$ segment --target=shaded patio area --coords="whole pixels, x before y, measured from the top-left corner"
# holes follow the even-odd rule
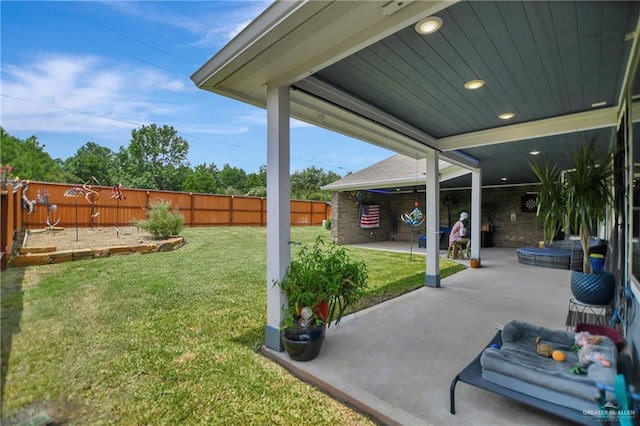
[[[570,271],[527,266],[518,263],[515,248],[491,248],[482,250],[482,268],[468,269],[442,280],[442,288],[421,288],[343,319],[339,327],[329,329],[319,357],[307,363],[290,361],[286,353],[264,349],[265,354],[303,379],[321,388],[338,399],[343,400],[387,424],[417,425],[540,424],[571,424],[561,419],[497,395],[459,382],[456,389],[456,415],[449,414],[449,391],[452,379],[486,346],[496,332],[496,324],[516,319],[552,328],[565,329],[565,321],[571,292],[569,283]],[[388,242],[387,248],[408,251],[409,242]],[[384,248],[385,243],[373,243],[370,248]]]

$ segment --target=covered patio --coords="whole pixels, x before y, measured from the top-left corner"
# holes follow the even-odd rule
[[[640,56],[639,2],[544,1],[478,2],[392,0],[388,1],[276,1],[191,77],[197,87],[267,109],[267,319],[264,349],[275,358],[283,358],[279,329],[287,296],[270,284],[283,278],[290,261],[289,185],[289,121],[291,117],[375,144],[423,162],[425,171],[426,246],[437,247],[440,234],[440,187],[470,188],[471,256],[482,259],[483,269],[464,271],[441,285],[438,250],[426,250],[425,288],[362,313],[330,332],[324,357],[305,367],[309,374],[345,394],[358,394],[369,406],[383,407],[385,421],[403,423],[508,423],[517,422],[541,423],[549,420],[520,406],[460,385],[459,416],[452,419],[448,412],[448,382],[494,335],[493,324],[516,318],[544,326],[562,327],[570,295],[567,272],[516,265],[515,251],[481,250],[482,196],[486,188],[533,183],[529,162],[539,154],[558,161],[559,169],[571,166],[565,152],[595,140],[600,150],[622,149],[625,170],[617,212],[601,231],[617,241],[615,272],[639,299],[640,286],[632,268],[640,227],[634,181],[639,175],[640,153],[633,130],[639,118],[637,100],[640,90],[636,73]],[[638,379],[640,319],[625,326]],[[442,183],[442,175],[449,173],[443,162],[466,171]],[[340,344],[352,332],[363,345]]]
[[[571,293],[569,286],[569,271],[519,265],[514,250],[501,248],[484,249],[483,268],[467,269],[444,279],[440,289],[423,288],[345,318],[337,328],[330,327],[319,357],[310,362],[294,362],[284,353],[265,348],[262,352],[306,381],[316,385],[338,399],[345,401],[386,424],[417,425],[504,425],[517,423],[522,425],[565,424],[563,419],[542,412],[489,392],[461,383],[456,386],[456,415],[449,414],[449,391],[452,380],[487,344],[496,332],[495,325],[515,319],[564,330]],[[356,245],[365,248],[409,251],[407,242],[376,242]]]

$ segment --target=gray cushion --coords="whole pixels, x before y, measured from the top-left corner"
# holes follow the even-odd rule
[[[502,332],[503,344],[500,349],[488,348],[483,351],[481,358],[481,363],[483,370],[491,371],[556,391],[592,401],[597,391],[596,382],[603,382],[609,385],[613,386],[616,374],[616,361],[617,349],[611,340],[603,336],[598,348],[611,363],[611,367],[598,366],[594,363],[589,365],[586,375],[577,375],[570,372],[571,367],[578,364],[578,354],[570,350],[574,340],[575,333],[559,330],[550,329],[519,321],[511,321],[505,325]],[[541,337],[541,342],[565,353],[566,359],[563,363],[537,354],[535,341],[537,337]]]

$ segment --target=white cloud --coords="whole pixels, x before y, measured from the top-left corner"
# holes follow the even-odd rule
[[[182,123],[178,123],[173,125],[181,133],[186,135],[191,134],[195,134],[204,136],[209,135],[238,135],[243,134],[249,131],[249,127],[240,125],[222,124],[204,124]]]
[[[115,2],[111,1],[101,2],[105,6],[117,11],[117,13],[134,17],[142,21],[156,23],[168,27],[187,31],[196,37],[196,41],[180,40],[173,39],[174,41],[196,47],[219,48],[234,37],[271,4],[273,0],[259,0],[257,1],[234,1],[232,6],[222,1],[212,1],[190,2],[189,7],[197,8],[197,13],[186,15],[179,12],[178,4],[151,1],[145,2]],[[188,7],[182,3],[181,7]]]
[[[1,114],[3,128],[15,131],[41,131],[78,132],[85,131],[100,132],[111,131],[115,128],[131,129],[132,125],[150,123],[156,116],[172,114],[177,108],[172,101],[159,99],[165,93],[186,92],[185,84],[171,76],[153,69],[129,66],[112,62],[100,57],[89,55],[48,55],[42,57],[36,62],[17,65],[4,63],[2,71],[3,108]]]

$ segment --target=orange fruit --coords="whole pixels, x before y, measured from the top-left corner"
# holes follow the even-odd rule
[[[561,362],[565,361],[566,357],[564,353],[563,352],[559,350],[556,350],[552,352],[552,357],[555,361],[560,362]]]

